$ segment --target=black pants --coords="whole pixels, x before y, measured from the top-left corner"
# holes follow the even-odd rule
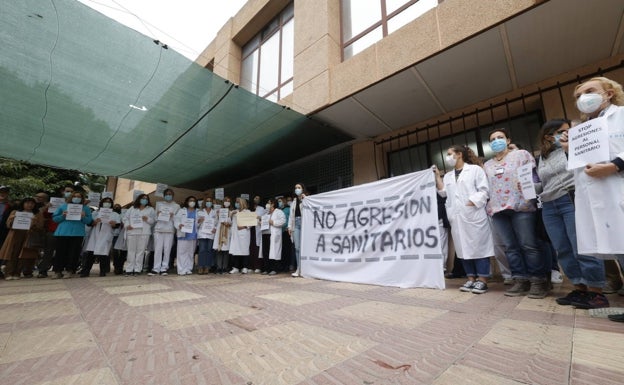
[[[114,273],[117,275],[123,274],[123,270],[124,264],[126,260],[127,252],[126,250],[122,250],[114,249],[113,252],[113,259]]]
[[[89,276],[96,257],[98,258],[100,267],[100,276],[105,276],[105,274],[110,272],[110,255],[94,255],[94,253],[88,250],[85,257],[85,263],[81,271],[81,277],[87,277]]]
[[[56,236],[57,244],[54,266],[54,273],[62,273],[63,269],[71,273],[75,273],[79,262],[83,239],[83,236]]]
[[[270,262],[269,258],[270,248],[270,234],[262,234],[262,264],[261,262],[262,267],[261,268],[262,272],[269,272],[271,267],[269,262]]]

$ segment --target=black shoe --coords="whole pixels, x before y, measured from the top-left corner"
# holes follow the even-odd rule
[[[559,305],[564,305],[564,306],[573,304],[571,303],[573,302],[577,302],[582,301],[584,297],[585,297],[587,292],[586,291],[576,290],[571,291],[573,292],[568,293],[565,297],[557,298],[556,301]]]
[[[618,322],[624,322],[624,313],[620,314],[618,314],[608,315],[608,317],[611,321]]]

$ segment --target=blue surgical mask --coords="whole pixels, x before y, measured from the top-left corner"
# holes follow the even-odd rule
[[[235,208],[238,209],[240,208],[240,205],[237,201],[235,204]]]
[[[498,138],[490,142],[490,146],[492,151],[495,153],[499,153],[503,151],[507,148],[507,143],[506,139]]]
[[[65,199],[67,199],[71,197],[72,193],[73,192],[67,191],[63,193],[65,194],[64,195]]]
[[[83,199],[79,197],[75,197],[71,199],[72,203],[76,204],[80,204],[82,200]]]
[[[141,199],[140,202],[141,205],[146,206],[148,203],[148,199]]]
[[[173,195],[168,195],[170,194],[166,195],[165,194],[164,199],[165,201],[169,202],[173,200]]]
[[[111,203],[109,202],[104,202],[102,207],[105,208],[109,208],[111,207]]]
[[[295,193],[298,197],[299,196],[302,194],[302,189],[298,188],[295,189]]]
[[[282,201],[278,201],[278,206],[280,209],[284,207],[284,203]]]
[[[561,146],[560,139],[562,135],[560,134],[556,134],[555,136],[554,134],[554,139],[553,146],[556,148],[560,148]]]
[[[205,204],[206,208],[211,208],[212,206],[212,202],[206,202]]]

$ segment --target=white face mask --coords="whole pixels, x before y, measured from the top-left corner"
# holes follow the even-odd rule
[[[584,112],[582,113],[588,114],[592,113],[599,109],[600,106],[603,102],[603,98],[601,94],[595,93],[591,93],[589,94],[582,94],[577,100],[576,105],[579,111]]]
[[[109,202],[104,202],[103,204],[103,208],[109,208],[111,207],[111,203]]]
[[[266,210],[270,210],[271,206],[268,202],[265,206]]]
[[[455,167],[457,160],[454,156],[455,155],[447,155],[445,158],[445,162],[447,166],[451,167]]]
[[[228,208],[230,206],[230,202],[225,202],[223,203],[224,207]]]
[[[195,201],[189,201],[188,203],[188,207],[193,208],[195,207],[196,203]]]

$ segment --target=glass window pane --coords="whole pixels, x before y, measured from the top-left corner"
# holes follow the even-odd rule
[[[382,31],[382,27],[380,26],[374,30],[364,36],[345,48],[344,55],[345,60],[355,55],[383,38]]]
[[[421,0],[416,3],[412,5],[400,13],[388,20],[388,33],[391,33],[397,30],[403,26],[416,19],[429,10],[437,6],[438,0]]]
[[[277,96],[278,94],[279,93],[275,92],[269,95],[265,96],[265,100],[266,99],[273,102],[277,102],[278,100]]]
[[[293,77],[294,49],[294,19],[291,19],[287,24],[283,26],[282,33],[282,56],[281,61],[282,65],[281,72],[281,81],[283,82]]]
[[[278,87],[279,56],[279,38],[280,34],[276,33],[267,40],[262,46],[260,50],[260,63],[259,86],[260,88],[258,93],[262,95]]]
[[[242,64],[241,81],[241,86],[245,89],[249,90],[250,92],[257,93],[256,87],[257,85],[258,63],[258,50],[255,50],[251,55],[244,59]]]
[[[343,41],[344,43],[381,20],[381,5],[380,0],[342,0],[342,23]]]
[[[292,1],[282,12],[281,16],[282,20],[282,24],[283,23],[293,17],[294,17],[294,4]]]
[[[386,0],[386,14],[388,15],[395,11],[406,3],[410,1],[411,0]]]
[[[283,98],[289,95],[293,92],[293,82],[292,80],[288,82],[282,85],[282,86],[280,89],[280,98]]]
[[[242,57],[246,57],[248,55],[259,46],[260,39],[258,34],[253,39],[246,44],[242,49]]]

